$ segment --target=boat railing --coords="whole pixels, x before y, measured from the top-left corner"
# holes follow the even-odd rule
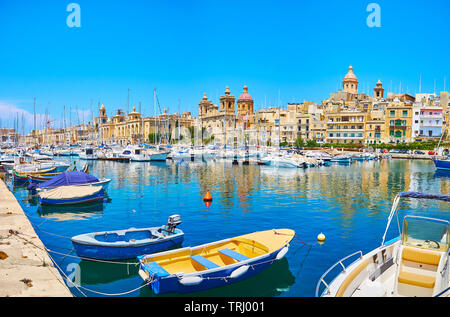
[[[322,283],[323,283],[326,287],[322,293],[328,292],[326,293],[329,294],[329,285],[325,282],[325,278],[328,274],[330,272],[337,266],[340,264],[342,268],[342,272],[346,272],[347,267],[345,266],[343,262],[348,259],[354,257],[354,256],[359,254],[359,258],[360,260],[363,256],[363,255],[362,251],[358,251],[356,252],[351,254],[343,258],[331,266],[321,277],[316,287],[315,297],[319,297],[319,290]],[[349,266],[354,263],[353,261]]]

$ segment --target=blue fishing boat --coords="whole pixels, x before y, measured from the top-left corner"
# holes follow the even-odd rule
[[[450,160],[449,158],[441,160],[435,159],[433,161],[435,165],[436,169],[441,170],[449,170],[450,172]]]
[[[288,251],[289,243],[294,238],[295,232],[289,229],[273,229],[265,231],[261,231],[218,241],[194,247],[190,247],[153,254],[138,256],[139,264],[139,275],[151,288],[155,294],[170,293],[183,293],[200,291],[227,285],[247,279],[261,272],[270,266],[276,261],[282,259]]]
[[[183,242],[184,234],[182,230],[176,228],[181,222],[179,214],[170,216],[167,224],[159,227],[143,228],[138,229],[134,228],[123,230],[96,232],[83,234],[72,237],[72,243],[78,256],[85,258],[108,260],[116,260],[134,258],[139,255],[157,252],[179,245]]]
[[[67,205],[82,204],[94,202],[103,200],[105,195],[103,188],[98,186],[62,186],[46,191],[40,192],[38,195],[38,200],[41,205]]]
[[[106,190],[109,183],[112,179],[100,179],[90,174],[84,172],[78,171],[66,171],[52,178],[47,181],[40,183],[34,183],[29,185],[28,188],[30,190],[44,190],[56,188],[62,186],[76,185],[83,186],[102,186]]]

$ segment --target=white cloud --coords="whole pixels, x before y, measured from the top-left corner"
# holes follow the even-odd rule
[[[3,127],[14,128],[14,122],[18,120],[19,125],[18,128],[18,132],[22,132],[24,127],[25,133],[29,133],[34,127],[34,114],[26,110],[22,109],[18,106],[7,102],[0,101],[0,125]],[[45,124],[46,117],[45,114],[36,113],[36,125],[37,129],[42,128]],[[23,125],[22,122],[22,117],[23,119]],[[56,121],[52,122],[55,123]]]

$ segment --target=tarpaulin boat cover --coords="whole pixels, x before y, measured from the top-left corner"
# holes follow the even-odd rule
[[[418,198],[429,199],[436,200],[449,201],[450,203],[450,195],[434,194],[417,192],[408,191],[404,192],[401,192],[397,195],[401,197]]]
[[[78,185],[90,183],[94,183],[99,181],[98,178],[90,174],[85,173],[80,171],[66,171],[62,173],[45,182],[39,184],[37,187],[42,188],[51,187],[55,187],[73,185]]]
[[[102,190],[102,186],[62,186],[54,189],[39,193],[39,196],[44,199],[60,200],[71,199],[81,198],[94,195],[95,194]]]

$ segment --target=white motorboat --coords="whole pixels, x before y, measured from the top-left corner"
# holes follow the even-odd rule
[[[85,160],[97,160],[97,156],[93,148],[86,148],[79,154],[79,158]]]
[[[264,163],[266,165],[272,166],[280,168],[301,168],[305,166],[305,160],[301,158],[294,157],[289,155],[285,155],[278,153],[272,153],[260,159],[260,162]]]
[[[397,212],[397,207],[401,198],[429,199],[450,202],[450,195],[443,195],[414,192],[401,192],[396,197],[389,215],[387,225],[380,246],[365,255],[360,251],[353,253],[337,262],[321,276],[316,288],[316,296],[333,297],[450,297],[449,260],[450,228],[450,221],[426,217],[407,215],[403,220],[403,227],[401,231],[397,213],[397,220],[399,236],[385,243],[385,239],[392,220]],[[326,277],[335,267],[343,268],[342,272],[329,283],[325,282]],[[355,258],[357,259],[346,267],[345,262]],[[321,285],[326,286],[320,294]]]

